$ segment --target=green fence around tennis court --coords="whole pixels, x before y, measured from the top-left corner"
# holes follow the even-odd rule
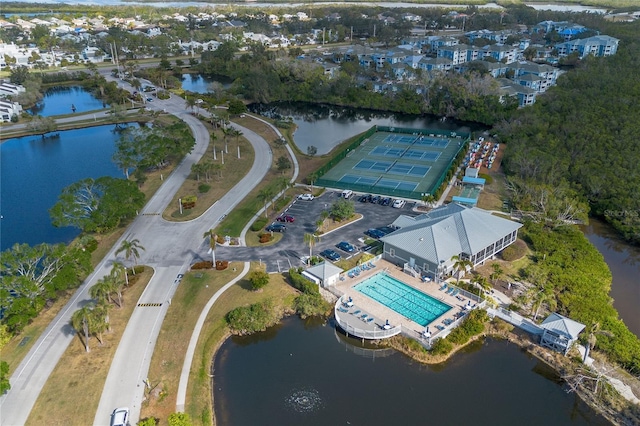
[[[433,194],[442,186],[444,181],[447,177],[448,171],[459,164],[464,156],[464,152],[470,139],[470,133],[462,132],[455,132],[439,130],[424,129],[402,128],[376,125],[366,131],[341,151],[337,153],[324,165],[316,171],[317,178],[313,184],[320,186],[344,189],[360,192],[373,192],[378,194],[404,198],[420,200],[426,194]],[[380,187],[372,185],[353,183],[341,182],[331,179],[322,179],[324,175],[346,157],[351,152],[358,147],[366,140],[377,132],[384,132],[415,135],[430,135],[461,140],[460,146],[437,181],[432,185],[427,192]]]

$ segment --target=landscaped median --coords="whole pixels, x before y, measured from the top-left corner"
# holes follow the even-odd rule
[[[89,341],[91,352],[87,353],[81,339],[76,336],[59,361],[42,390],[28,418],[27,425],[60,424],[92,425],[112,360],[128,321],[141,295],[152,276],[153,270],[145,268],[143,272],[136,275],[130,275],[130,285],[123,294],[124,305],[121,309],[114,307],[110,310],[109,317],[111,332],[104,332],[102,345],[94,336]]]

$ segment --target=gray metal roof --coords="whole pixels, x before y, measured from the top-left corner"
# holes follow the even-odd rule
[[[415,217],[401,216],[392,224],[401,228],[380,239],[386,244],[397,247],[438,265],[441,260],[449,261],[452,256],[464,253],[471,255],[476,253],[521,227],[519,223],[493,215],[486,211],[478,208],[465,206],[455,203],[451,203],[435,209],[426,214]]]
[[[343,272],[342,268],[339,267],[330,262],[326,261],[308,268],[306,271],[316,277],[322,280],[323,282],[330,277],[337,275]]]
[[[576,339],[581,331],[585,328],[585,325],[573,320],[556,313],[553,313],[543,321],[540,325],[543,328],[568,337],[572,340]]]

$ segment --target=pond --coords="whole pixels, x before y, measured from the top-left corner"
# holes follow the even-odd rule
[[[275,119],[284,119],[291,117],[296,126],[294,137],[295,144],[305,154],[309,146],[316,146],[318,155],[326,154],[343,141],[370,128],[375,125],[398,127],[443,130],[459,132],[469,132],[487,129],[475,123],[467,123],[450,120],[443,121],[437,117],[424,115],[420,116],[389,113],[360,109],[322,105],[315,105],[300,103],[274,103],[272,104],[256,104],[248,106],[250,110]]]
[[[35,106],[25,111],[33,115],[50,116],[62,115],[92,111],[108,108],[108,105],[101,100],[96,98],[93,94],[82,87],[76,86],[56,86],[46,90],[44,94],[44,98]]]
[[[511,343],[490,339],[473,345],[444,364],[433,366],[422,365],[392,350],[374,350],[362,348],[359,341],[346,338],[335,330],[332,324],[321,325],[316,322],[289,318],[280,325],[252,336],[228,339],[221,347],[214,360],[214,401],[217,424],[246,425],[409,425],[460,425],[464,424],[495,425],[602,425],[609,424],[579,400],[575,394],[568,393],[552,370]]]
[[[218,76],[214,78],[209,77],[199,74],[190,74],[186,73],[181,76],[182,84],[182,89],[196,93],[202,93],[215,92],[216,89],[221,88],[226,90],[230,88],[233,80],[223,76]]]
[[[48,211],[56,202],[63,188],[79,180],[89,177],[95,178],[105,176],[123,177],[122,171],[118,170],[111,159],[119,133],[114,131],[113,124],[95,127],[59,132],[59,137],[47,138],[36,136],[9,139],[0,145],[0,197],[2,201],[1,210],[1,228],[0,249],[4,250],[16,243],[26,243],[33,245],[45,242],[50,243],[69,242],[80,232],[73,227],[57,228],[52,226]]]

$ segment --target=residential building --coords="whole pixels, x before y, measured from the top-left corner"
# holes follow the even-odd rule
[[[543,321],[540,326],[543,330],[540,341],[540,345],[562,353],[566,355],[571,347],[577,340],[580,333],[585,327],[585,325],[556,313],[553,313]]]
[[[469,46],[465,44],[458,44],[449,46],[443,45],[437,49],[437,57],[445,58],[451,60],[453,65],[461,64],[467,62],[467,54]]]
[[[513,71],[514,75],[513,77],[515,81],[517,81],[528,75],[536,77],[540,79],[540,84],[537,91],[541,93],[546,91],[551,86],[555,85],[559,74],[559,70],[553,66],[526,61],[519,61],[507,65],[508,69]],[[531,78],[527,76],[524,81]]]
[[[580,59],[582,59],[589,55],[600,57],[616,55],[619,39],[605,35],[599,35],[582,39],[573,40],[557,44],[556,47],[559,56],[566,56],[572,53],[577,52]]]
[[[18,103],[0,99],[0,122],[10,122],[13,115],[19,116],[22,111],[22,106]]]
[[[5,96],[15,96],[21,93],[26,91],[26,89],[21,85],[16,85],[5,81],[1,81],[3,82],[0,82],[0,95]]]
[[[518,53],[518,49],[516,47],[507,45],[499,44],[495,44],[493,45],[489,45],[482,48],[481,56],[482,55],[484,59],[490,57],[499,62],[508,63],[514,62]]]
[[[499,83],[501,93],[500,98],[501,102],[504,102],[506,97],[517,97],[519,107],[523,107],[533,105],[536,100],[537,91],[531,88],[521,85],[514,81],[504,78],[499,78],[495,80]]]

